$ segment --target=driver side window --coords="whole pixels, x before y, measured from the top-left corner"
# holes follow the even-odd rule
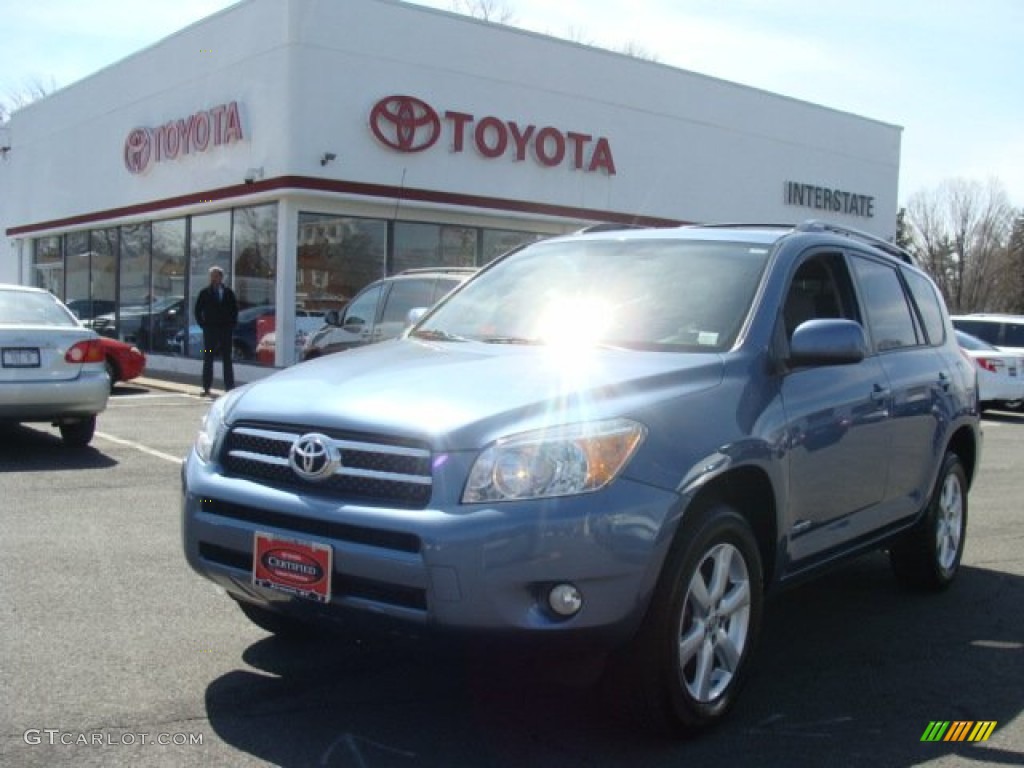
[[[364,330],[371,330],[375,322],[378,304],[383,288],[382,284],[370,288],[361,293],[345,308],[341,323],[342,327],[357,326]]]
[[[851,285],[845,262],[840,254],[817,254],[805,261],[797,270],[789,289],[783,311],[786,335],[790,339],[797,327],[807,320],[837,318],[858,320],[852,295]]]

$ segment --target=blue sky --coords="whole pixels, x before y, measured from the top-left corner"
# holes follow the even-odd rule
[[[511,12],[513,26],[611,48],[632,45],[665,64],[763,89],[904,127],[899,201],[952,177],[1001,182],[1015,207],[1024,207],[1024,2],[1018,0],[601,0],[494,0],[494,4]],[[221,0],[0,0],[0,96],[6,100],[33,82],[63,87],[235,2]],[[417,0],[417,4],[449,10],[453,0]]]

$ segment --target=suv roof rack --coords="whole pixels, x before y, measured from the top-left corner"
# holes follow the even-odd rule
[[[637,224],[622,224],[610,222],[604,222],[585,226],[571,233],[577,235],[623,230],[644,229],[650,228],[643,225]]]
[[[916,260],[908,251],[896,245],[873,234],[860,230],[816,219],[811,219],[805,221],[793,228],[801,232],[829,232],[842,235],[863,241],[908,264],[917,266]]]
[[[441,267],[412,268],[403,270],[396,275],[408,275],[438,273],[471,274],[479,270],[475,267]]]
[[[681,228],[710,228],[737,229],[741,228],[752,229],[782,229],[791,230],[795,228],[792,223],[760,223],[738,222],[718,222],[714,223],[697,223],[681,225]]]

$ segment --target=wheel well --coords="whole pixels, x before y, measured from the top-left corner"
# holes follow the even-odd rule
[[[747,466],[738,468],[717,477],[705,486],[690,504],[696,507],[702,507],[717,503],[726,503],[746,518],[750,525],[758,544],[762,561],[764,581],[766,585],[774,571],[777,539],[777,519],[775,497],[771,483],[766,473],[759,468]]]
[[[954,434],[949,443],[948,449],[959,456],[966,472],[969,485],[973,483],[977,464],[978,448],[974,434],[969,428],[963,427]]]

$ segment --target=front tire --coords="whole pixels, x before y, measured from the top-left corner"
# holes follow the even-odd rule
[[[910,587],[931,590],[942,590],[950,585],[958,572],[965,542],[968,510],[966,473],[958,454],[947,452],[924,517],[903,539],[890,549],[890,562],[897,579]]]
[[[661,732],[682,736],[709,727],[720,721],[732,707],[745,680],[761,624],[763,605],[763,573],[759,548],[747,520],[729,506],[722,504],[706,508],[680,530],[669,554],[641,630],[626,653],[627,677],[623,679],[641,721]]]

